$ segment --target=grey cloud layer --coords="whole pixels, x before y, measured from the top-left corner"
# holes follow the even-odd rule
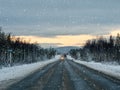
[[[68,27],[54,26],[45,27],[43,26],[44,27],[40,26],[42,27],[38,26],[22,26],[18,27],[20,26],[12,27],[7,27],[3,28],[4,31],[8,33],[10,32],[14,35],[24,35],[22,36],[26,35],[24,36],[29,35],[33,35],[45,37],[53,37],[61,35],[78,35],[82,34],[86,35],[84,34],[93,35],[102,35],[109,34],[109,32],[118,28],[120,28],[120,26],[113,26],[115,25],[111,26],[107,27],[109,26],[104,26],[100,27],[102,26],[90,25],[85,26],[87,25],[80,25],[78,26],[66,26]],[[10,29],[11,28],[13,29]]]
[[[91,34],[98,33],[98,34],[105,31],[105,33],[112,28],[111,26],[115,27],[115,26],[120,24],[120,18],[119,20],[120,10],[120,0],[0,0],[0,25],[4,27],[6,32],[13,32],[14,34],[21,35],[31,35],[50,36],[62,35],[71,34]],[[40,27],[35,26],[37,25],[40,25]],[[97,26],[98,24],[99,26],[99,27]],[[106,28],[107,26],[107,30]]]

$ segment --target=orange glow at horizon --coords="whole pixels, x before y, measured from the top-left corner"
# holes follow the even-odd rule
[[[30,42],[31,43],[35,43],[36,42],[40,44],[43,44],[45,43],[48,44],[46,43],[50,44],[54,44],[58,43],[58,46],[83,46],[87,40],[93,39],[97,37],[98,36],[88,35],[58,35],[60,36],[52,37],[46,37],[32,36],[14,36],[17,37],[22,38],[22,39]],[[110,34],[106,35],[107,36],[111,35],[116,36],[118,32],[119,34],[120,32],[120,30],[113,30],[115,31],[111,31]]]
[[[63,36],[49,37],[45,37],[31,36],[15,36],[21,38],[24,40],[29,41],[31,42],[29,43],[33,43],[36,42],[41,44],[48,43],[49,45],[49,43],[53,44],[57,43],[61,44],[57,46],[83,46],[86,40],[95,38],[95,36],[87,35],[61,35]]]
[[[110,34],[114,36],[117,36],[118,32],[120,35],[120,29],[118,29],[111,31],[111,33]]]

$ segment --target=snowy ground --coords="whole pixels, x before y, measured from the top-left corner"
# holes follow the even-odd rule
[[[0,69],[0,84],[1,84],[6,81],[18,79],[23,78],[32,73],[38,69],[42,68],[42,67],[46,66],[46,65],[56,61],[61,57],[59,55],[54,58],[55,59],[47,60],[43,61],[31,64],[26,64],[18,66],[8,67],[7,67]]]
[[[120,80],[120,65],[115,64],[111,64],[105,63],[106,64],[94,62],[88,62],[77,60],[72,60],[75,62],[86,66],[90,68],[101,72],[105,74],[116,78]],[[68,57],[69,59],[73,59],[69,56]]]

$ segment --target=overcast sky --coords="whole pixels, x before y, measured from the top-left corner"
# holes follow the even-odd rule
[[[85,34],[96,35],[102,35],[110,33],[112,31],[120,28],[120,0],[0,0],[0,24],[5,32],[10,32],[15,35],[19,35],[24,36],[29,35],[33,36],[50,37],[54,37],[60,35],[81,35]]]

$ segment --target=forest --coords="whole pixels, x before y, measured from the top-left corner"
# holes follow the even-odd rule
[[[36,43],[31,43],[20,38],[15,38],[13,35],[9,34],[11,33],[7,34],[1,30],[3,29],[1,27],[0,30],[0,66],[10,66],[18,64],[29,63],[40,61],[47,59],[50,59],[54,57],[56,53],[56,50],[52,48],[47,48],[47,49],[40,47],[40,45]]]
[[[102,37],[102,36],[98,38],[86,41],[85,45],[81,48],[79,49],[74,49],[70,50],[69,54],[74,58],[77,59],[86,60],[84,61],[89,61],[104,62],[116,62],[120,64],[120,35],[118,32],[117,36],[113,36],[115,37],[111,36],[113,35],[109,36],[109,38]]]

